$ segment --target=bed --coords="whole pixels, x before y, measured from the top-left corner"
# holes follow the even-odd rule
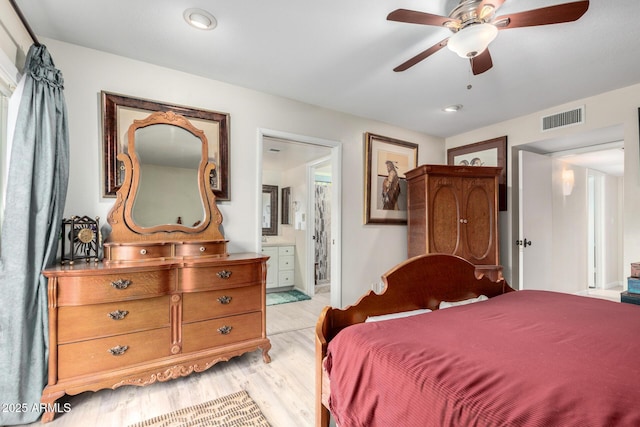
[[[342,309],[325,307],[316,325],[316,426],[329,426],[330,412],[340,427],[401,425],[406,426],[639,426],[640,419],[640,306],[546,291],[515,291],[503,280],[492,281],[467,261],[451,255],[432,254],[415,257],[397,266],[382,276],[385,287],[381,294],[368,293],[352,306]],[[391,314],[393,318],[378,322],[382,316]],[[398,313],[409,313],[414,315],[399,318]]]

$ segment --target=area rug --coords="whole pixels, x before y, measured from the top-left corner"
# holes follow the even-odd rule
[[[207,402],[176,411],[134,424],[128,427],[198,427],[202,426],[247,427],[270,427],[266,419],[255,402],[251,398],[245,390]]]
[[[306,300],[312,299],[309,296],[299,291],[294,289],[294,290],[266,293],[266,304],[267,306],[287,303]]]

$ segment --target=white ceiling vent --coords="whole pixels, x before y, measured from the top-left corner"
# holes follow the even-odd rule
[[[542,117],[542,131],[545,131],[560,128],[584,123],[585,117],[585,107],[582,106],[577,108],[547,116]]]

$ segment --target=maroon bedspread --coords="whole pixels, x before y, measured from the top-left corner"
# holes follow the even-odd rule
[[[640,306],[545,291],[519,291],[502,295],[487,301],[407,318],[350,326],[339,333],[329,344],[326,365],[331,382],[330,409],[340,427],[409,426],[545,426],[640,426]]]

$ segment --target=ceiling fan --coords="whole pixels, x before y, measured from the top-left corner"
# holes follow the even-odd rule
[[[425,25],[440,26],[450,29],[453,34],[396,67],[393,71],[400,72],[409,68],[430,56],[446,46],[463,58],[469,58],[474,76],[483,73],[490,69],[493,65],[488,46],[495,38],[500,30],[562,23],[576,21],[586,12],[589,6],[589,1],[585,0],[562,4],[496,17],[495,13],[506,0],[460,0],[459,4],[447,17],[405,9],[398,9],[392,12],[387,16],[387,20]]]

